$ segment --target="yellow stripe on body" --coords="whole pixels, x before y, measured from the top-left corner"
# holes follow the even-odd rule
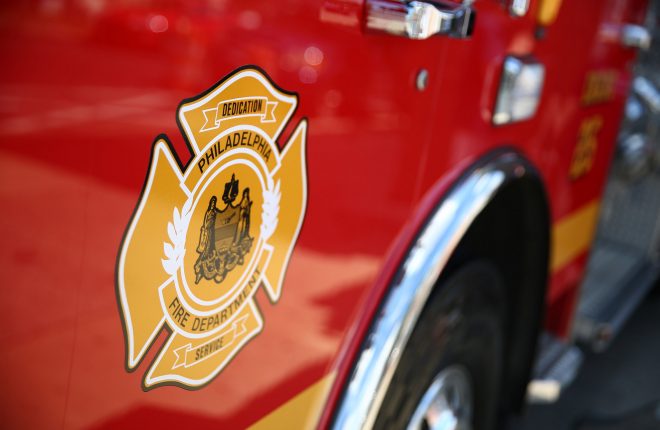
[[[329,393],[336,376],[336,372],[332,372],[321,379],[261,419],[250,427],[251,430],[292,429],[314,429],[317,425],[324,408]]]
[[[550,269],[552,274],[562,268],[589,248],[593,239],[598,219],[600,204],[600,200],[594,200],[575,211],[554,224],[552,230],[552,243]]]
[[[547,26],[551,24],[555,21],[563,0],[541,0],[539,5],[537,18],[539,23],[544,26]]]

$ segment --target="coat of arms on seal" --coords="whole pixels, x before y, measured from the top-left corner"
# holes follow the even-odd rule
[[[177,120],[193,155],[185,168],[181,167],[167,138],[159,135],[153,146],[150,167],[141,197],[125,234],[117,263],[117,294],[126,340],[126,369],[135,370],[161,331],[167,327],[170,335],[144,375],[143,388],[150,389],[163,385],[176,385],[190,389],[200,388],[216,377],[237,353],[262,330],[263,322],[254,294],[262,287],[273,304],[280,298],[285,272],[303,221],[307,199],[306,166],[305,160],[306,120],[301,120],[282,146],[276,142],[296,109],[297,95],[278,89],[259,68],[247,67],[235,72],[203,94],[185,101],[179,106]]]
[[[202,279],[213,280],[218,283],[222,282],[225,278],[227,273],[232,270],[238,265],[244,265],[244,257],[250,249],[253,241],[249,231],[250,221],[250,208],[252,204],[249,197],[249,188],[245,188],[242,193],[242,198],[237,206],[233,204],[238,194],[238,182],[232,174],[231,181],[225,184],[222,200],[226,206],[221,210],[217,208],[217,196],[211,197],[200,231],[200,237],[197,252],[200,254],[194,266],[196,285]]]

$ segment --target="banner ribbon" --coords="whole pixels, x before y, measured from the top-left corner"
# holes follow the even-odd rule
[[[174,369],[182,366],[189,367],[199,363],[227,348],[240,336],[247,331],[245,324],[250,315],[246,315],[232,323],[231,328],[221,333],[217,336],[201,344],[194,347],[190,343],[173,351],[176,357],[176,360],[172,368]]]
[[[270,102],[267,97],[248,97],[246,98],[239,98],[227,100],[219,102],[215,108],[207,109],[203,110],[203,114],[206,121],[200,130],[202,132],[213,130],[219,128],[221,121],[254,116],[262,117],[260,119],[261,123],[275,122],[274,110],[277,106],[278,102]]]

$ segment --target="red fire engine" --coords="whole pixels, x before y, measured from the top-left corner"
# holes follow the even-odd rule
[[[660,253],[660,157],[658,51],[649,50],[658,27],[657,7],[644,0],[316,0],[255,1],[199,0],[29,0],[0,6],[1,82],[0,151],[3,317],[0,329],[3,390],[0,420],[6,428],[391,428],[499,428],[528,401],[553,401],[579,369],[584,348],[605,349],[657,278]]]

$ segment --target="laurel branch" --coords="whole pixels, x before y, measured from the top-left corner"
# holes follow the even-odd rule
[[[279,179],[272,190],[265,189],[263,195],[264,201],[262,207],[262,214],[261,235],[266,242],[272,235],[277,227],[281,196],[280,185]]]
[[[181,264],[185,250],[185,240],[186,234],[192,213],[192,198],[189,198],[183,206],[180,212],[176,206],[173,210],[173,220],[168,223],[167,229],[170,242],[165,241],[163,246],[166,258],[161,260],[164,270],[170,275],[174,275]]]

